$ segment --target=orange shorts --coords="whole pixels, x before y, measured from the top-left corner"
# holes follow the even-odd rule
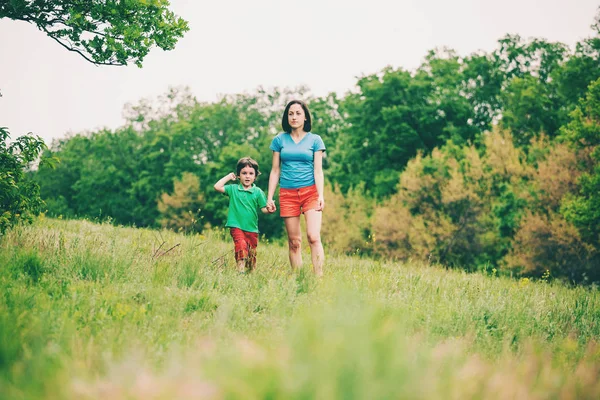
[[[280,217],[295,217],[309,210],[318,208],[318,192],[315,184],[310,186],[294,189],[287,189],[281,188],[279,196],[280,210]]]

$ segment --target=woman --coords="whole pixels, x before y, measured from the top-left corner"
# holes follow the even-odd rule
[[[315,134],[311,133],[311,118],[310,113],[305,103],[299,100],[292,100],[287,105],[282,117],[282,127],[285,132],[278,134],[273,140],[269,148],[273,151],[273,159],[268,188],[267,205],[269,212],[274,212],[276,207],[273,198],[278,182],[280,186],[279,204],[280,208],[280,216],[284,219],[289,245],[289,258],[292,269],[299,269],[302,265],[300,215],[304,213],[306,224],[308,241],[311,251],[311,258],[314,272],[318,277],[323,275],[324,252],[320,235],[322,219],[322,213],[325,203],[323,195],[324,179],[322,163],[325,146],[320,136]]]

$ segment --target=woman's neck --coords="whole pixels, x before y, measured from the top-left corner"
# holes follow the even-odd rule
[[[297,138],[302,138],[306,133],[303,128],[299,128],[297,129],[293,129],[290,134],[292,137]]]

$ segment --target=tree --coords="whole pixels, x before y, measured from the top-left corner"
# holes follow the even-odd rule
[[[524,147],[528,147],[532,139],[539,137],[541,132],[550,137],[556,136],[561,125],[567,122],[568,109],[569,105],[564,96],[559,95],[559,88],[556,82],[563,70],[563,66],[567,58],[568,47],[561,43],[554,43],[541,39],[533,39],[524,43],[519,36],[508,35],[499,41],[500,47],[493,55],[499,69],[505,77],[499,97],[502,105],[500,126],[511,131],[517,144]]]
[[[144,58],[154,45],[166,50],[173,49],[177,41],[189,29],[187,22],[168,9],[170,3],[166,0],[9,0],[0,2],[0,18],[8,18],[32,23],[66,49],[77,53],[90,62],[97,65],[125,65],[133,63],[140,67]]]
[[[558,130],[560,125],[557,109],[549,88],[532,76],[528,75],[522,78],[515,77],[509,83],[501,96],[504,103],[504,108],[501,123],[502,127],[511,131],[517,144],[521,146],[528,146],[532,139],[539,136],[543,132],[553,137]]]
[[[203,228],[201,213],[205,205],[204,196],[200,189],[200,182],[197,176],[185,171],[180,179],[175,178],[173,182],[174,188],[173,194],[163,193],[158,201],[158,209],[161,215],[160,220],[160,224],[164,227],[178,231],[193,232],[201,232]]]
[[[583,239],[600,249],[600,198],[598,194],[600,190],[600,79],[591,84],[585,99],[581,100],[580,105],[572,113],[572,121],[562,129],[561,138],[579,149],[584,150],[584,154],[589,154],[588,159],[583,161],[584,171],[579,180],[579,187],[575,194],[567,197],[563,203],[561,212],[569,222],[573,223],[579,230]]]
[[[591,27],[595,35],[576,44],[575,52],[567,61],[563,67],[556,73],[552,77],[555,81],[560,94],[564,97],[566,102],[574,106],[569,110],[574,109],[579,99],[585,97],[589,84],[600,77],[600,6],[595,17],[593,25]]]
[[[41,30],[68,50],[79,54],[88,61],[98,65],[127,65],[130,61],[140,67],[144,58],[154,45],[166,50],[172,49],[179,38],[189,29],[186,21],[174,15],[168,8],[169,2],[164,0],[10,0],[0,2],[0,18],[6,18],[33,23]],[[28,220],[42,206],[39,187],[36,182],[25,179],[25,170],[46,147],[42,139],[29,135],[21,137],[11,144],[7,144],[9,136],[7,128],[0,128],[0,212],[0,234],[20,220]],[[70,196],[61,195],[56,199],[62,211],[72,211],[69,202]],[[53,160],[51,153],[44,160]]]
[[[6,128],[0,126],[0,235],[21,220],[27,220],[42,207],[43,203],[39,196],[39,188],[37,184],[27,178],[25,171],[30,164],[37,159],[38,154],[45,148],[44,142],[41,138],[30,135],[23,136],[8,145],[9,134]]]
[[[378,197],[385,197],[394,193],[399,175],[409,161],[419,153],[430,154],[433,149],[451,140],[458,144],[474,140],[479,128],[473,125],[474,108],[464,94],[463,61],[452,50],[431,51],[421,66],[414,74],[401,69],[386,68],[379,73],[361,78],[357,83],[359,92],[348,96],[343,103],[342,112],[348,114],[347,138],[338,176],[347,175],[347,180],[339,182],[342,191],[365,182],[365,189]],[[361,168],[355,168],[359,162]]]

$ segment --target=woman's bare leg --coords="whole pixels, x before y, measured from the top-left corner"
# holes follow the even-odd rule
[[[314,273],[318,276],[323,276],[323,266],[325,257],[320,235],[322,219],[322,211],[309,210],[305,212],[305,216],[307,229],[307,237],[311,251],[311,259]]]
[[[301,237],[300,216],[296,217],[288,217],[284,218],[288,238],[289,252],[289,257],[291,268],[295,270],[302,267],[301,241]]]

